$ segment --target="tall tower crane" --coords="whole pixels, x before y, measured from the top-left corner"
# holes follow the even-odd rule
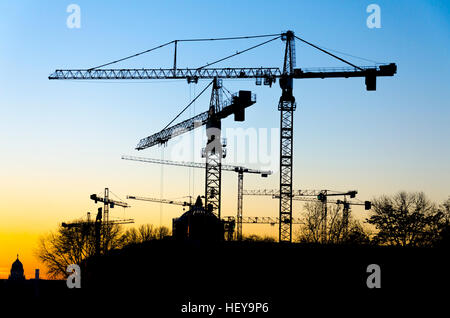
[[[265,85],[272,86],[278,77],[281,90],[281,96],[277,107],[280,112],[280,158],[279,211],[279,242],[291,242],[292,234],[292,186],[293,164],[293,115],[296,108],[295,98],[293,94],[293,79],[334,78],[343,78],[364,77],[367,91],[376,91],[376,78],[383,76],[393,76],[397,71],[397,65],[393,63],[369,67],[365,66],[357,66],[295,35],[293,31],[287,31],[282,33],[251,36],[202,39],[174,40],[144,51],[107,63],[87,69],[57,69],[49,76],[49,80],[126,80],[171,79],[186,79],[188,83],[197,83],[199,79],[214,79],[217,88],[217,79],[242,79],[251,78],[256,79],[256,84],[261,85],[263,79]],[[185,42],[232,40],[243,40],[266,37],[271,39],[197,68],[177,68],[177,48],[180,43]],[[246,68],[208,68],[210,66],[262,46],[280,38],[285,43],[282,69],[274,67]],[[174,59],[173,68],[106,69],[105,67],[155,50],[173,44],[174,48]],[[346,68],[296,68],[295,39],[300,41],[350,66]],[[207,168],[207,176],[213,176],[211,190],[220,188],[220,173],[216,163],[220,166],[220,157],[208,158],[213,164],[209,174]],[[220,201],[215,195],[211,203],[220,212]],[[137,149],[142,150],[150,144],[144,139],[138,144]],[[214,89],[211,104],[217,105]],[[208,146],[213,140],[210,135]],[[211,127],[218,126],[211,122]]]
[[[110,199],[109,194],[109,188],[105,188],[104,193],[104,197],[101,197],[96,194],[92,194],[90,195],[90,199],[94,201],[95,203],[99,202],[103,202],[104,204],[103,215],[103,219],[106,224],[110,223],[109,222],[109,208],[114,208],[115,205],[120,206],[126,208],[130,207],[128,203]]]
[[[247,168],[242,166],[226,165],[221,165],[221,169],[225,171],[229,171],[236,172],[238,175],[237,209],[236,224],[236,235],[238,240],[242,240],[242,228],[243,206],[243,181],[244,173],[259,174],[263,177],[267,177],[267,176],[272,174],[272,171],[266,171],[255,169]],[[200,168],[206,168],[206,163],[188,162],[180,162],[174,161],[140,157],[130,156],[122,156],[122,159],[126,160],[139,161],[148,163],[152,163],[169,165],[189,167]]]

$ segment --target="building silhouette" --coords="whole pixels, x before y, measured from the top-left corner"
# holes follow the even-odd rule
[[[8,279],[11,280],[25,280],[23,265],[20,261],[18,255],[16,261],[12,264],[10,274]]]
[[[177,240],[189,240],[211,242],[218,241],[222,241],[224,237],[224,224],[216,215],[212,213],[211,209],[204,209],[201,198],[197,197],[195,204],[186,212],[178,218],[173,219],[173,237]]]

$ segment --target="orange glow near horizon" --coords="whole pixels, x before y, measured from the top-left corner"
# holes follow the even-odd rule
[[[90,191],[85,191],[84,196],[80,193],[72,195],[80,197],[79,202],[65,206],[64,200],[55,202],[48,196],[31,195],[29,201],[23,201],[17,200],[6,209],[2,209],[1,214],[9,221],[0,225],[0,279],[7,279],[10,273],[11,265],[16,259],[17,253],[24,267],[26,279],[34,278],[36,268],[40,268],[40,278],[47,278],[45,266],[39,261],[36,255],[40,237],[56,231],[60,223],[86,217],[86,212],[79,211],[91,211],[91,217],[95,217],[94,213],[101,204],[96,205],[89,198]],[[184,211],[182,207],[173,205],[161,205],[156,203],[128,200],[132,208],[126,209],[116,207],[110,210],[110,218],[134,218],[136,223],[124,225],[124,230],[144,224],[162,225],[172,229],[172,218],[180,216]],[[267,197],[249,199],[245,198],[244,203],[247,216],[276,216],[274,212],[268,212],[268,208],[275,210],[277,206],[276,200]],[[257,234],[263,236],[277,237],[278,226],[244,224],[244,234]],[[224,191],[228,198],[222,202],[222,216],[235,215],[236,203],[234,196],[230,195],[236,191],[227,187]],[[164,198],[172,198],[179,197],[184,191],[166,187]],[[142,191],[137,191],[128,194],[138,194],[151,195]],[[47,209],[42,210],[38,207],[46,205]],[[122,198],[126,196],[122,190],[120,194]],[[234,174],[231,181],[235,181]],[[36,211],[31,214],[27,211]],[[199,172],[198,177],[202,177]]]
[[[34,278],[35,274],[35,269],[40,268],[40,278],[46,278],[46,275],[44,267],[35,256],[34,252],[37,246],[40,234],[36,232],[25,232],[9,230],[8,232],[4,231],[0,231],[0,248],[1,252],[0,257],[0,279],[7,279],[10,273],[11,266],[18,256],[24,267],[24,274],[27,279]]]
[[[45,267],[40,263],[35,254],[41,236],[57,230],[59,224],[85,217],[88,210],[94,218],[98,207],[103,206],[89,199],[89,195],[93,193],[101,194],[106,184],[112,193],[112,199],[124,199],[128,195],[138,195],[177,200],[187,200],[186,195],[198,195],[204,191],[204,171],[199,170],[189,173],[185,167],[165,167],[136,163],[122,162],[119,158],[116,162],[116,169],[101,169],[97,172],[78,170],[70,171],[64,176],[52,176],[35,178],[32,184],[23,177],[10,178],[0,186],[0,191],[6,200],[0,209],[0,279],[7,279],[17,253],[24,266],[26,278],[33,278],[35,269],[40,268],[40,277],[47,278]],[[110,210],[110,218],[134,218],[136,223],[122,226],[126,229],[144,224],[163,225],[172,228],[172,218],[180,216],[183,212],[183,208],[179,206],[131,200],[127,200],[132,208],[125,209],[118,207]],[[244,216],[263,216],[276,217],[278,213],[278,201],[268,196],[249,197],[244,195]],[[235,173],[224,173],[222,191],[222,217],[236,215],[237,182]],[[276,189],[279,176],[275,174],[263,179],[256,175],[244,177],[244,185],[245,189]],[[254,234],[278,238],[278,225],[265,225],[243,224],[243,235]],[[365,183],[355,186],[347,185],[348,189],[355,188],[359,190],[358,199],[363,200],[370,199],[375,195],[382,195],[376,184]],[[334,184],[325,184],[319,187],[312,182],[317,178],[324,180],[326,176],[318,174],[307,175],[303,172],[302,179],[306,189],[337,188]],[[352,212],[355,217],[363,221],[368,214],[362,207],[353,207]],[[293,217],[298,218],[302,216],[302,202],[293,202]],[[293,228],[293,239],[299,229],[297,224]],[[27,193],[25,200],[21,193]]]

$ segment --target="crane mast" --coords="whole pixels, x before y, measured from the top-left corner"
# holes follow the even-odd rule
[[[209,119],[206,125],[207,144],[203,152],[202,152],[206,162],[205,173],[205,209],[215,213],[220,220],[221,214],[221,163],[226,154],[223,149],[226,144],[222,143],[221,134],[221,119],[215,115],[219,113],[221,106],[222,95],[220,90],[222,87],[222,80],[214,78],[209,110]]]
[[[292,182],[293,156],[292,152],[293,146],[293,118],[296,107],[295,99],[293,95],[293,81],[292,76],[295,63],[294,39],[293,32],[289,31],[282,36],[282,40],[286,42],[284,58],[283,71],[279,82],[282,90],[282,94],[279,101],[278,108],[280,112],[280,158],[279,207],[279,242],[291,242],[292,232],[292,227],[291,223],[292,217]]]

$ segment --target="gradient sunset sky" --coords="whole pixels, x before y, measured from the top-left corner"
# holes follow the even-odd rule
[[[294,88],[297,104],[294,121],[295,129],[294,186],[298,189],[358,190],[361,201],[400,190],[423,191],[438,204],[450,195],[450,92],[449,87],[450,5],[441,1],[109,1],[9,1],[0,2],[0,199],[0,278],[6,278],[17,253],[24,264],[27,278],[32,277],[35,268],[42,268],[33,254],[40,236],[55,230],[61,222],[83,217],[97,208],[88,196],[109,187],[121,200],[129,194],[185,200],[184,196],[202,194],[204,187],[204,171],[175,167],[165,167],[121,160],[122,154],[171,159],[174,143],[165,148],[151,148],[140,152],[133,150],[139,139],[161,130],[208,82],[188,85],[185,81],[48,81],[47,76],[56,69],[93,67],[175,39],[222,37],[278,33],[289,29],[305,39],[321,46],[379,62],[397,62],[399,72],[395,77],[378,79],[376,92],[366,92],[363,79],[297,80]],[[230,118],[223,122],[224,128],[270,129],[279,127],[278,99],[281,93],[277,82],[272,88],[256,86],[252,80],[224,81],[224,85],[232,92],[247,88],[257,94],[257,103],[247,110],[245,123],[236,123]],[[257,40],[179,44],[178,67],[197,67],[261,42]],[[138,224],[150,223],[171,226],[171,219],[180,215],[180,207],[132,201],[132,209],[114,208],[111,217],[133,217]],[[261,48],[217,65],[217,67],[254,66],[282,67],[283,42],[277,40]],[[172,67],[172,46],[162,50],[111,66],[116,68],[139,67]],[[346,66],[315,50],[296,43],[297,67]],[[244,203],[245,215],[278,216],[277,200],[246,197]],[[237,179],[235,173],[223,173],[223,215],[235,215]],[[245,188],[278,188],[279,173],[265,179],[252,175],[245,175]],[[68,29],[66,7],[73,2],[81,7],[81,29]],[[366,7],[373,2],[381,7],[381,29],[368,29]],[[179,119],[185,119],[208,109],[209,92]],[[278,227],[262,226],[244,226],[244,234],[252,232],[276,236]],[[359,65],[374,65],[366,60],[340,55]],[[294,203],[294,217],[301,217],[301,204]],[[200,149],[194,149],[194,160],[200,162]],[[363,220],[364,210],[354,209],[354,213]],[[258,161],[247,165],[259,169]],[[226,158],[225,163],[234,164],[233,158]],[[272,152],[278,155],[278,144]]]

